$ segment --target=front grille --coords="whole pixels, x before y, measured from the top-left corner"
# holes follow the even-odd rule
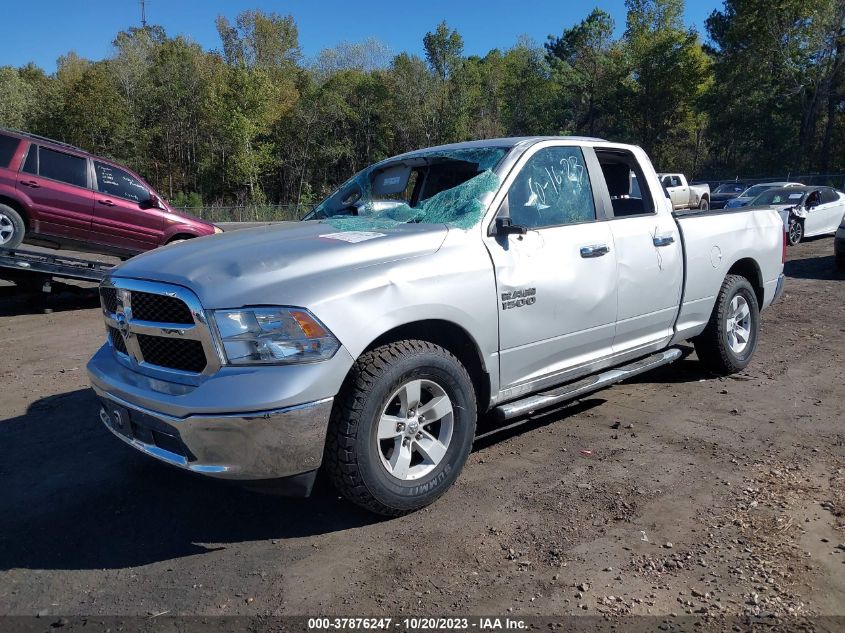
[[[132,317],[138,320],[163,323],[184,324],[193,324],[194,320],[189,308],[180,298],[137,291],[132,291],[131,298]]]
[[[117,329],[109,326],[108,328],[109,336],[110,341],[113,347],[119,352],[123,354],[127,354],[127,349],[123,337]]]
[[[114,353],[121,355],[121,361],[142,373],[155,372],[155,376],[161,376],[160,371],[172,370],[192,374],[210,374],[220,367],[211,332],[203,315],[202,307],[195,295],[185,288],[159,282],[113,278],[105,281],[99,291],[109,338]],[[193,384],[196,377],[172,374],[173,381]]]
[[[103,307],[108,312],[113,314],[117,312],[117,292],[115,288],[111,287],[100,287],[100,295]]]
[[[202,343],[197,340],[159,337],[142,334],[137,334],[137,339],[144,361],[151,364],[167,368],[196,373],[201,373],[205,368],[207,363]]]

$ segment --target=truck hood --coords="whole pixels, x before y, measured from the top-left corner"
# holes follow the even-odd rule
[[[389,229],[370,232],[354,231],[339,231],[326,222],[309,221],[281,223],[277,225],[232,231],[160,248],[135,257],[115,269],[112,276],[166,282],[187,287],[194,291],[206,308],[228,308],[281,301],[278,291],[286,289],[284,296],[290,296],[298,283],[306,283],[314,277],[435,253],[442,244],[449,230],[443,224],[408,224]]]

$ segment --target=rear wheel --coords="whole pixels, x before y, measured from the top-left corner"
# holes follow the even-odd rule
[[[797,245],[803,239],[804,231],[803,222],[794,218],[790,218],[788,227],[787,236],[788,244],[792,246]]]
[[[716,373],[728,374],[740,371],[748,365],[756,348],[759,328],[759,310],[756,295],[749,281],[744,277],[737,275],[728,275],[724,280],[707,326],[702,334],[693,341],[700,360]]]
[[[426,341],[406,340],[383,346],[366,353],[357,361],[337,398],[328,433],[325,460],[326,469],[336,488],[349,500],[373,512],[387,516],[397,516],[426,506],[443,494],[457,478],[470,452],[475,431],[476,417],[475,393],[469,376],[462,364],[447,350]]]
[[[23,241],[25,234],[25,224],[21,216],[16,210],[9,206],[4,204],[0,204],[0,248],[6,248],[13,249],[18,247]]]
[[[709,202],[707,198],[702,198],[699,203],[699,209],[702,210],[709,210]]]

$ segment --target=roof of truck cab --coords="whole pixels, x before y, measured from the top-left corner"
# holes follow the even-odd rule
[[[465,149],[498,148],[511,148],[520,144],[531,144],[543,141],[572,141],[594,143],[609,143],[604,139],[591,137],[577,136],[526,136],[522,137],[508,137],[467,141],[423,148],[401,154],[397,157],[424,151],[449,151]]]

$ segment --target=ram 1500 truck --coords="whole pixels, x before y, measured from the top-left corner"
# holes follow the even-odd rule
[[[590,138],[542,137],[469,142],[412,152],[374,164],[346,181],[302,222],[202,238],[141,255],[119,266],[100,288],[108,340],[87,365],[104,424],[123,441],[160,461],[213,477],[250,481],[281,480],[290,493],[308,494],[321,467],[344,496],[372,511],[393,516],[430,504],[456,480],[471,450],[478,416],[486,412],[505,420],[553,406],[681,357],[680,342],[692,340],[700,358],[713,372],[733,373],[747,366],[757,345],[761,311],[779,297],[783,282],[784,227],[776,211],[760,209],[719,214],[690,211],[675,217],[648,156],[639,148]]]
[[[671,200],[674,210],[694,209],[707,210],[710,208],[710,188],[708,184],[696,185],[689,184],[684,174],[676,173],[659,174],[661,182]]]

